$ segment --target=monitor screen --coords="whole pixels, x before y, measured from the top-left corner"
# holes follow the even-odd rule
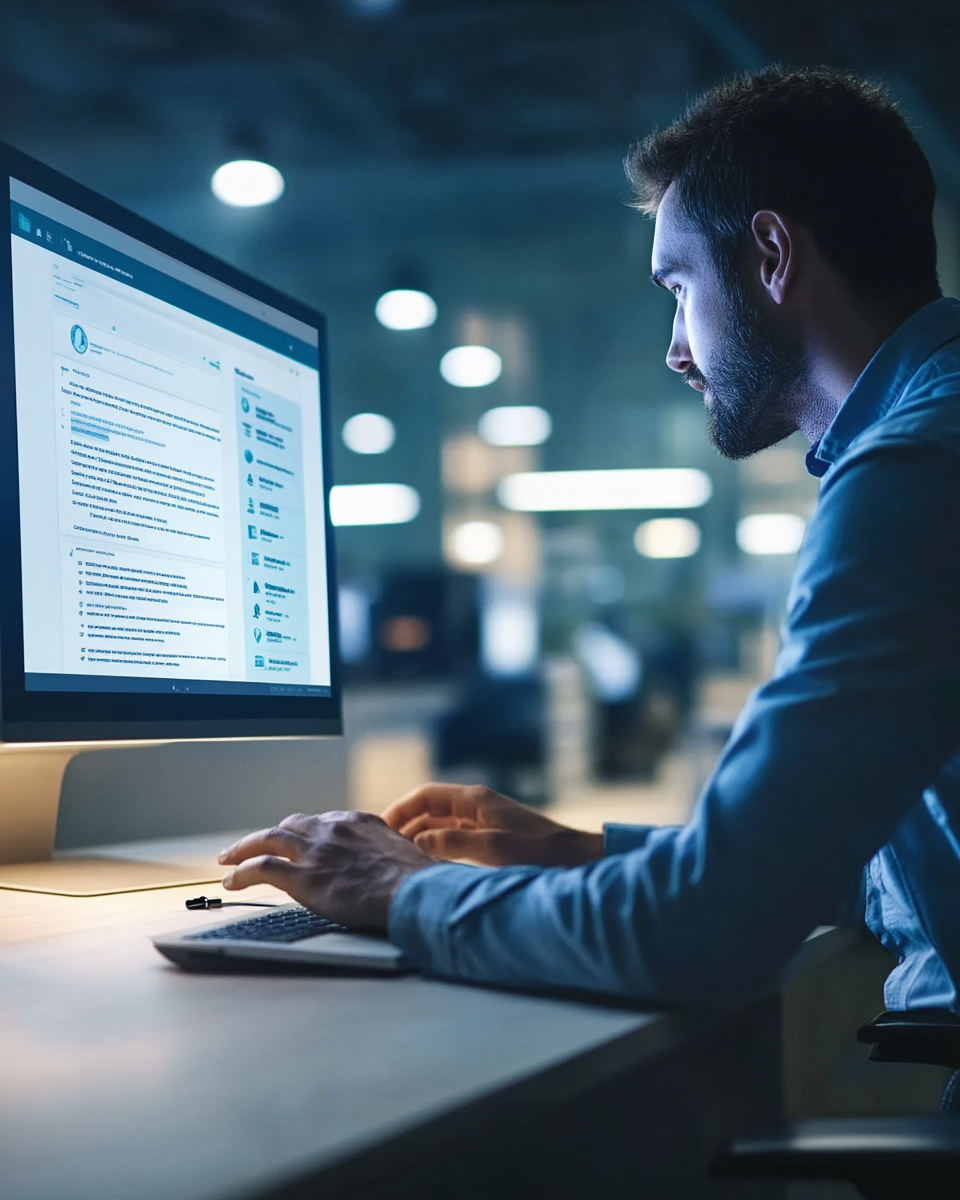
[[[75,724],[77,736],[142,733],[152,723],[190,735],[266,732],[327,732],[338,722],[330,552],[322,319],[18,155],[7,172],[11,223],[6,340],[11,349],[5,410],[4,470],[15,466],[17,489],[16,539],[19,594],[12,603],[8,571],[2,630],[4,738],[17,725],[29,741],[45,735],[42,726]]]

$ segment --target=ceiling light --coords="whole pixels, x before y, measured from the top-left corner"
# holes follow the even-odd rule
[[[407,523],[415,518],[420,510],[420,497],[416,490],[406,485],[385,483],[360,485],[337,485],[331,488],[330,499],[330,511],[334,526],[382,525]]]
[[[463,522],[452,529],[449,535],[450,550],[453,558],[463,564],[471,566],[484,566],[496,561],[503,553],[505,541],[503,532],[497,524],[491,521],[474,520]]]
[[[502,360],[495,351],[487,347],[476,345],[464,345],[452,349],[443,356],[440,363],[440,372],[444,379],[453,386],[462,387],[482,387],[493,383],[500,376],[502,369]]]
[[[634,536],[634,543],[638,552],[645,557],[663,559],[682,558],[694,555],[699,548],[701,541],[700,527],[694,522],[685,518],[659,518],[642,523],[637,529]]]
[[[805,523],[802,517],[791,513],[761,513],[748,516],[738,522],[736,534],[737,544],[744,553],[752,555],[783,555],[795,553],[800,547],[805,531]]]
[[[236,160],[224,164],[216,170],[211,180],[211,188],[215,196],[224,203],[231,206],[244,207],[260,206],[274,202],[282,195],[285,186],[283,176],[276,168],[266,163],[254,160]]]
[[[386,416],[374,413],[359,413],[347,420],[342,429],[342,435],[345,445],[352,451],[359,454],[371,455],[384,453],[393,446],[395,439],[395,426]]]
[[[393,330],[411,330],[425,328],[433,325],[437,317],[437,306],[433,298],[423,291],[410,289],[393,289],[383,294],[376,303],[375,314],[379,322],[384,326]]]
[[[635,509],[679,509],[699,507],[708,501],[712,493],[711,480],[705,472],[690,468],[640,469],[531,472],[513,474],[503,479],[498,488],[498,498],[506,508],[521,511],[624,510]]]
[[[504,406],[490,409],[479,419],[478,430],[483,440],[492,446],[529,446],[542,444],[549,438],[552,428],[552,422],[548,412],[539,406]]]

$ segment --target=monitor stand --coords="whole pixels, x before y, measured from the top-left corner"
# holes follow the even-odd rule
[[[70,853],[54,858],[54,844],[61,787],[66,767],[74,756],[89,750],[108,748],[103,744],[0,745],[0,888],[67,896],[96,896],[220,881],[222,870],[117,858],[107,856],[83,857]],[[157,745],[140,741],[106,744],[110,746]]]

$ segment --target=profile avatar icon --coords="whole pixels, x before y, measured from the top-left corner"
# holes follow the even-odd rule
[[[254,627],[253,634],[255,642],[260,643],[262,636],[262,630],[258,627]]]
[[[253,452],[249,449],[245,449],[243,457],[245,461],[249,464],[253,462]]]
[[[78,324],[74,324],[71,329],[70,333],[70,337],[73,347],[77,353],[82,354],[86,352],[89,344],[87,336],[82,326]]]
[[[250,404],[248,399],[245,396],[241,398],[241,408],[244,413],[248,413],[250,409]]]

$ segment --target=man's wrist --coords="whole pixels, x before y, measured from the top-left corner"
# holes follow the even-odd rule
[[[383,909],[378,924],[385,929],[389,926],[389,913],[397,894],[407,879],[434,864],[430,860],[420,865],[405,864],[401,866],[394,872],[394,876],[389,885],[383,891]]]
[[[585,833],[581,835],[583,839],[584,862],[586,862],[598,860],[604,856],[604,835],[601,833]]]
[[[558,865],[574,866],[583,865],[589,862],[602,858],[604,854],[604,835],[576,830],[564,830],[561,853],[558,857]]]

